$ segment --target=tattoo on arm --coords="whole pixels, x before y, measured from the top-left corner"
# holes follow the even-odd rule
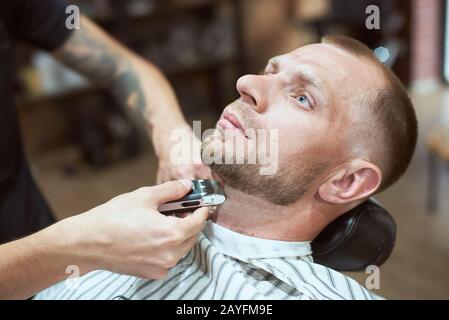
[[[123,105],[127,106],[139,112],[140,119],[142,117],[146,106],[145,97],[137,74],[130,61],[123,58],[105,43],[101,37],[91,35],[87,27],[74,31],[63,47],[55,53],[56,57],[67,65],[87,78],[113,92]]]

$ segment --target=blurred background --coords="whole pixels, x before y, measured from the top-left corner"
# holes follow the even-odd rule
[[[319,42],[321,35],[334,33],[350,35],[369,45],[388,66],[392,68],[408,88],[414,101],[420,127],[419,145],[407,174],[394,186],[377,197],[395,218],[398,226],[397,244],[392,256],[381,268],[380,289],[374,292],[390,299],[449,299],[449,136],[449,50],[445,50],[449,43],[449,11],[444,0],[365,1],[361,0],[82,0],[72,2],[115,37],[157,65],[166,73],[174,87],[188,121],[201,120],[203,130],[212,127],[224,107],[238,96],[234,86],[238,77],[247,73],[257,73],[264,68],[268,59],[308,43]],[[143,139],[133,123],[109,94],[59,65],[46,54],[21,45],[18,49],[16,93],[24,142],[36,178],[56,216],[62,218],[85,211],[117,195],[155,182],[157,161],[149,141]],[[380,8],[380,29],[369,30],[365,24],[367,18],[366,7],[374,4]],[[349,274],[364,284],[368,273]]]

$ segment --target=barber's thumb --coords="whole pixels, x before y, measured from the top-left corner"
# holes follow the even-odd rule
[[[181,180],[169,181],[159,185],[153,187],[154,196],[153,196],[156,200],[157,204],[161,204],[169,201],[176,200],[184,196],[192,189],[193,185],[190,180],[183,179]]]
[[[209,210],[207,207],[203,207],[196,210],[191,214],[184,218],[182,218],[184,224],[187,228],[187,232],[189,237],[193,236],[199,233],[203,228],[206,222],[210,215]]]

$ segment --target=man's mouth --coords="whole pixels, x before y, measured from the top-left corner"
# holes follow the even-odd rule
[[[248,138],[245,133],[245,129],[239,120],[236,115],[226,110],[223,114],[222,118],[218,121],[217,125],[224,129],[236,130],[240,132],[246,138]]]

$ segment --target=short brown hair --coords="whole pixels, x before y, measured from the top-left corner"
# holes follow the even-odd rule
[[[412,102],[408,95],[406,90],[397,77],[393,72],[382,64],[368,47],[362,43],[346,36],[331,36],[326,36],[322,38],[322,43],[334,45],[358,57],[366,59],[375,66],[381,73],[385,81],[386,85],[374,88],[370,92],[364,93],[363,102],[371,114],[375,128],[380,130],[382,139],[381,145],[371,146],[370,147],[380,148],[382,155],[382,163],[378,164],[382,170],[383,180],[378,191],[379,192],[390,186],[398,180],[406,170],[412,158],[417,143],[418,129],[417,121]]]

